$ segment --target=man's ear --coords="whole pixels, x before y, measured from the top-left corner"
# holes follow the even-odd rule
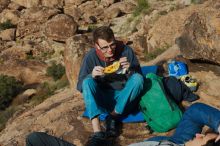
[[[98,43],[94,43],[94,47],[98,49],[100,49],[98,45],[96,44]]]
[[[220,144],[220,134],[215,140],[216,143],[218,141]]]

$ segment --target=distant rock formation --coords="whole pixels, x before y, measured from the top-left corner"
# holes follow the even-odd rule
[[[72,88],[76,88],[76,84],[78,79],[78,75],[82,60],[84,56],[92,46],[91,40],[85,35],[75,35],[67,40],[66,45],[64,52],[64,59],[66,70],[66,74],[68,78],[70,85]]]
[[[220,15],[219,10],[214,11],[212,10],[210,11],[206,10],[203,15],[199,13],[194,13],[187,19],[185,23],[184,30],[181,36],[176,40],[179,47],[181,51],[185,58],[192,59],[203,60],[211,62],[218,64],[220,64],[220,19],[217,17]]]

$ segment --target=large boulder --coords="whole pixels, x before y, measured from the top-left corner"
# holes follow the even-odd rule
[[[21,11],[26,8],[14,2],[12,2],[8,5],[8,9],[13,10],[17,10]]]
[[[4,50],[6,49],[6,44],[5,46],[6,42],[1,39],[0,40],[0,53]],[[4,60],[0,59],[0,62]]]
[[[92,13],[97,6],[99,4],[95,1],[85,1],[84,3],[80,4],[78,8],[84,13],[90,12],[88,13],[92,14],[94,13]]]
[[[60,93],[48,99],[43,103],[28,111],[23,114],[20,114],[17,118],[11,119],[6,126],[5,130],[1,131],[0,136],[0,144],[6,146],[11,146],[15,144],[18,145],[25,145],[25,139],[28,134],[33,131],[37,131],[46,132],[49,134],[64,138],[68,141],[77,145],[82,145],[85,141],[89,134],[84,127],[85,127],[84,123],[79,119],[80,113],[77,113],[83,110],[83,103],[79,96],[77,97],[77,93],[74,94],[74,90],[66,89]],[[66,139],[67,135],[70,137]]]
[[[136,34],[136,35],[133,36],[132,40],[133,42],[132,47],[137,56],[140,61],[144,61],[145,59],[147,48],[147,42],[146,37],[142,36]]]
[[[60,11],[56,9],[44,7],[33,7],[35,8],[31,8],[24,10],[23,14],[20,19],[17,26],[16,37],[23,38],[27,36],[30,36],[32,39],[33,41],[33,38],[41,37],[42,36],[41,31],[44,23],[48,21],[49,18],[59,13]]]
[[[0,13],[7,7],[10,2],[10,0],[1,0],[0,3]]]
[[[48,21],[48,19],[49,19],[54,16],[62,12],[58,9],[54,8],[50,8],[42,6],[40,7],[35,7],[23,10],[22,12],[21,19],[22,20],[37,21],[35,22],[44,23]]]
[[[77,78],[78,80],[78,75],[80,68],[81,63],[84,56],[88,51],[91,47],[91,42],[88,38],[87,36],[83,35],[76,35],[70,38],[66,41],[66,47],[64,51],[64,63],[65,61],[66,74],[69,81],[70,85],[72,88],[76,88]]]
[[[208,15],[197,13],[193,13],[186,21],[184,29],[184,31],[181,36],[177,39],[177,43],[181,49],[181,53],[183,54],[185,58],[192,59],[203,60],[210,61],[215,63],[220,64],[220,41],[219,43],[220,37],[220,19],[216,16],[219,16],[219,11],[210,10],[209,12],[208,9],[205,13],[209,14]]]
[[[20,15],[19,11],[15,10],[12,10],[6,9],[1,12],[3,13],[0,13],[0,23],[6,22],[8,20],[13,24],[17,24],[19,20]]]
[[[74,20],[74,18],[68,15],[62,14],[58,14],[51,19],[45,24],[44,33],[47,37],[57,41],[64,41],[68,38],[72,36],[76,33],[77,29],[77,24]]]
[[[37,37],[36,33],[39,33],[41,29],[41,26],[37,23],[34,21],[25,20],[21,20],[21,22],[20,20],[17,26],[16,37],[21,38],[23,38],[27,36],[31,36],[31,35],[35,37]]]
[[[183,30],[184,24],[184,22],[188,17],[190,15],[195,11],[197,10],[197,7],[195,6],[190,6],[190,7],[176,11],[170,13],[164,16],[162,16],[156,21],[151,29],[150,29],[147,38],[148,36],[148,52],[150,52],[156,49],[157,48],[166,48],[166,46],[171,46],[175,44],[175,39],[180,35]]]
[[[34,7],[36,7],[40,5],[40,0],[12,0],[12,2],[14,2],[18,4],[27,8]]]
[[[109,6],[110,7],[104,8],[104,12],[100,17],[99,15],[100,19],[104,19],[106,21],[110,21],[114,18],[117,17],[121,18],[121,16],[132,13],[133,9],[134,11],[135,6],[136,5],[128,1],[123,1],[115,3],[114,3]]]
[[[53,1],[49,0],[42,0],[41,2],[43,6],[54,8],[62,8],[64,5],[64,0],[51,0]]]
[[[76,5],[77,6],[83,3],[84,2],[86,1],[84,0],[65,0],[65,5]]]
[[[104,16],[102,16],[108,19],[114,18],[118,16],[120,16],[118,15],[122,12],[121,11],[119,7],[111,7],[111,6],[107,8],[106,9],[104,12]],[[114,6],[113,4],[112,6]]]
[[[82,20],[83,20],[85,24],[92,23],[94,23],[93,19],[90,18],[93,18],[98,19],[102,14],[103,16],[104,10],[102,5],[98,5],[97,1],[86,1],[86,2],[78,6],[80,7],[78,7],[82,13]],[[97,21],[96,19],[95,21]]]
[[[47,66],[46,64],[39,61],[33,61],[35,60],[30,61],[24,60],[9,60],[7,61],[3,61],[5,62],[1,63],[0,70],[0,74],[4,74],[6,75],[13,76],[17,79],[20,80],[26,84],[31,84],[42,83],[49,79],[50,78],[46,76],[46,70]]]
[[[82,14],[81,11],[77,6],[73,5],[66,5],[68,6],[64,6],[64,13],[69,15],[73,17],[76,22],[78,22],[78,21],[81,17]]]
[[[107,7],[111,5],[116,1],[114,0],[101,0],[100,3],[100,5],[104,5],[102,6]]]
[[[214,16],[218,17],[217,16],[219,13],[218,2],[216,1],[208,1],[203,4],[195,5],[191,5],[183,9],[176,10],[169,13],[165,15],[159,15],[155,18],[157,18],[152,26],[153,26],[149,31],[148,36],[147,34],[148,42],[148,52],[155,50],[157,48],[165,48],[163,49],[169,48],[169,47],[174,45],[175,43],[176,38],[180,36],[183,32],[185,28],[185,24],[187,20],[188,22],[188,17],[192,15],[193,13],[197,13],[204,16],[206,21],[208,22],[209,17],[213,15],[210,19],[214,19]]]
[[[15,35],[16,29],[14,28],[10,28],[12,29],[7,29],[0,32],[0,38],[5,41],[11,41],[15,40]]]
[[[29,54],[32,50],[33,48],[29,45],[26,45],[22,46],[12,46],[11,48],[5,49],[1,52],[0,57],[1,59],[0,74],[4,74],[16,77],[17,79],[22,81],[26,84],[42,83],[49,79],[46,75],[47,64],[41,61],[35,60],[28,60]]]
[[[137,32],[136,26],[137,28],[137,24],[141,21],[139,20],[142,19],[142,16],[134,17],[132,21],[130,21],[130,19],[132,16],[132,14],[127,14],[129,15],[124,15],[120,17],[117,17],[112,19],[110,25],[111,23],[111,27],[115,33],[116,36],[118,37],[125,38],[129,37],[129,39],[136,30]]]
[[[126,14],[131,13],[132,13],[134,9],[136,6],[135,4],[129,1],[120,1],[122,2],[115,3],[111,6],[120,8],[121,12]]]

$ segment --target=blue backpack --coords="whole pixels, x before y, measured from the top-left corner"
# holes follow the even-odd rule
[[[178,78],[183,75],[189,74],[188,73],[187,65],[185,63],[178,61],[173,61],[175,60],[171,61],[168,63],[168,68],[169,76],[174,76]]]

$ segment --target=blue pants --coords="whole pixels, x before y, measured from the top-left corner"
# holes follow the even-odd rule
[[[218,128],[220,125],[220,110],[217,109],[202,103],[196,103],[192,105],[186,110],[186,111],[183,116],[182,119],[178,125],[174,134],[170,137],[163,136],[159,136],[148,139],[148,141],[154,141],[169,140],[177,144],[183,144],[188,141],[193,139],[194,138],[196,133],[201,133],[203,126],[207,125],[208,126],[214,130],[216,132],[218,132]]]
[[[89,118],[91,119],[100,114],[105,113],[111,112],[114,110],[119,114],[124,114],[124,112],[126,112],[130,110],[138,104],[138,98],[140,94],[143,89],[143,76],[135,72],[128,80],[125,85],[125,87],[121,90],[105,89],[100,87],[97,83],[92,77],[88,77],[84,80],[82,85],[83,89],[83,96],[86,108],[87,109]]]

